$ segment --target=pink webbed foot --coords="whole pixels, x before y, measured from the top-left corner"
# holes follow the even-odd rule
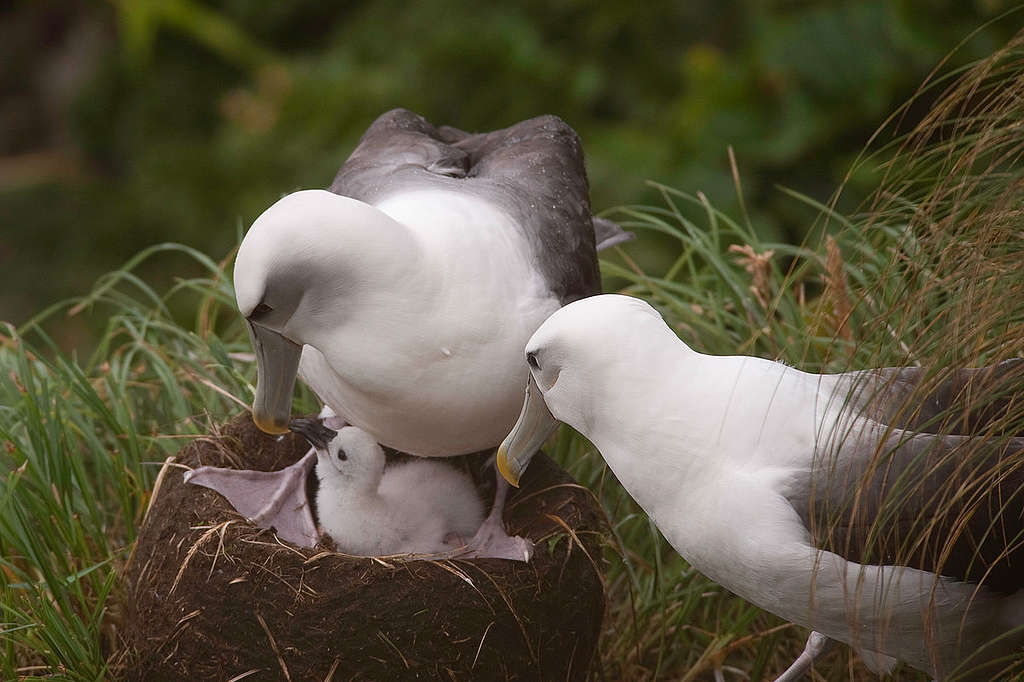
[[[305,547],[313,547],[318,542],[318,534],[312,516],[306,493],[306,479],[316,460],[315,451],[311,449],[304,457],[294,464],[281,470],[268,472],[202,466],[184,474],[185,482],[210,488],[223,495],[237,511],[259,527],[267,529],[273,528],[283,540]]]
[[[469,558],[500,558],[528,562],[533,554],[533,543],[526,538],[508,535],[503,525],[503,512],[509,489],[508,482],[495,470],[497,481],[494,503],[490,512],[479,529],[465,547],[455,553],[459,556]]]

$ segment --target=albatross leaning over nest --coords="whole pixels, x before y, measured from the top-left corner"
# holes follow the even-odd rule
[[[600,292],[596,250],[631,238],[613,223],[592,217],[580,140],[569,126],[554,116],[540,116],[491,133],[470,134],[448,127],[437,128],[409,110],[395,110],[378,117],[339,172],[330,190],[305,190],[283,197],[256,220],[240,245],[234,275],[238,308],[248,322],[258,364],[258,384],[253,405],[253,421],[267,433],[284,433],[288,427],[294,381],[298,373],[336,416],[330,427],[353,423],[384,445],[414,455],[430,457],[463,455],[496,447],[515,420],[527,372],[520,362],[522,345],[545,318],[562,305]],[[304,483],[316,456],[311,452],[299,464],[274,474],[201,468],[189,474],[190,482],[217,489],[242,513],[264,528],[273,526],[283,538],[306,546],[316,543],[316,531],[305,502]],[[470,555],[528,560],[530,543],[506,536],[501,517],[508,485],[499,476],[493,509],[470,544]]]
[[[702,573],[748,601],[814,631],[803,654],[780,679],[797,679],[832,639],[851,644],[875,672],[887,672],[899,659],[940,679],[990,679],[1024,643],[1024,437],[985,430],[1024,398],[1024,360],[1010,360],[981,370],[959,370],[924,396],[914,394],[926,371],[918,368],[894,368],[828,375],[812,374],[756,357],[703,355],[683,344],[652,307],[636,298],[606,294],[573,303],[551,315],[524,346],[531,375],[520,419],[498,451],[498,466],[513,485],[558,419],[574,427],[596,446],[618,478],[682,556]]]

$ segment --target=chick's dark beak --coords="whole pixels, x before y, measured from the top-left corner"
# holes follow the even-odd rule
[[[322,450],[326,450],[329,443],[336,437],[338,432],[323,425],[322,420],[314,419],[297,418],[292,420],[289,425],[290,430],[301,435],[315,448]]]

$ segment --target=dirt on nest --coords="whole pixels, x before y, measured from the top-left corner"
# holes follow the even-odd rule
[[[506,528],[537,543],[531,563],[492,559],[432,561],[348,557],[321,548],[300,549],[245,521],[217,492],[183,483],[180,468],[167,468],[125,573],[122,649],[114,659],[115,673],[124,680],[243,679],[338,680],[580,680],[586,678],[595,650],[605,605],[601,575],[602,516],[592,495],[544,455],[537,455],[505,509]],[[191,467],[206,464],[275,471],[298,460],[307,448],[305,441],[291,434],[279,440],[261,433],[244,414],[224,426],[218,434],[196,440],[180,452],[176,461]]]

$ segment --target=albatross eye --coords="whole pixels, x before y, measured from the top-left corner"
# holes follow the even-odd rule
[[[265,303],[261,302],[255,307],[249,317],[256,317],[264,315],[270,312],[272,312],[273,308]]]
[[[533,369],[540,370],[540,366],[538,361],[534,352],[528,352],[527,355],[527,362]]]
[[[340,461],[346,461],[348,458],[347,454],[344,449],[339,448],[338,453],[337,451],[337,456]]]

